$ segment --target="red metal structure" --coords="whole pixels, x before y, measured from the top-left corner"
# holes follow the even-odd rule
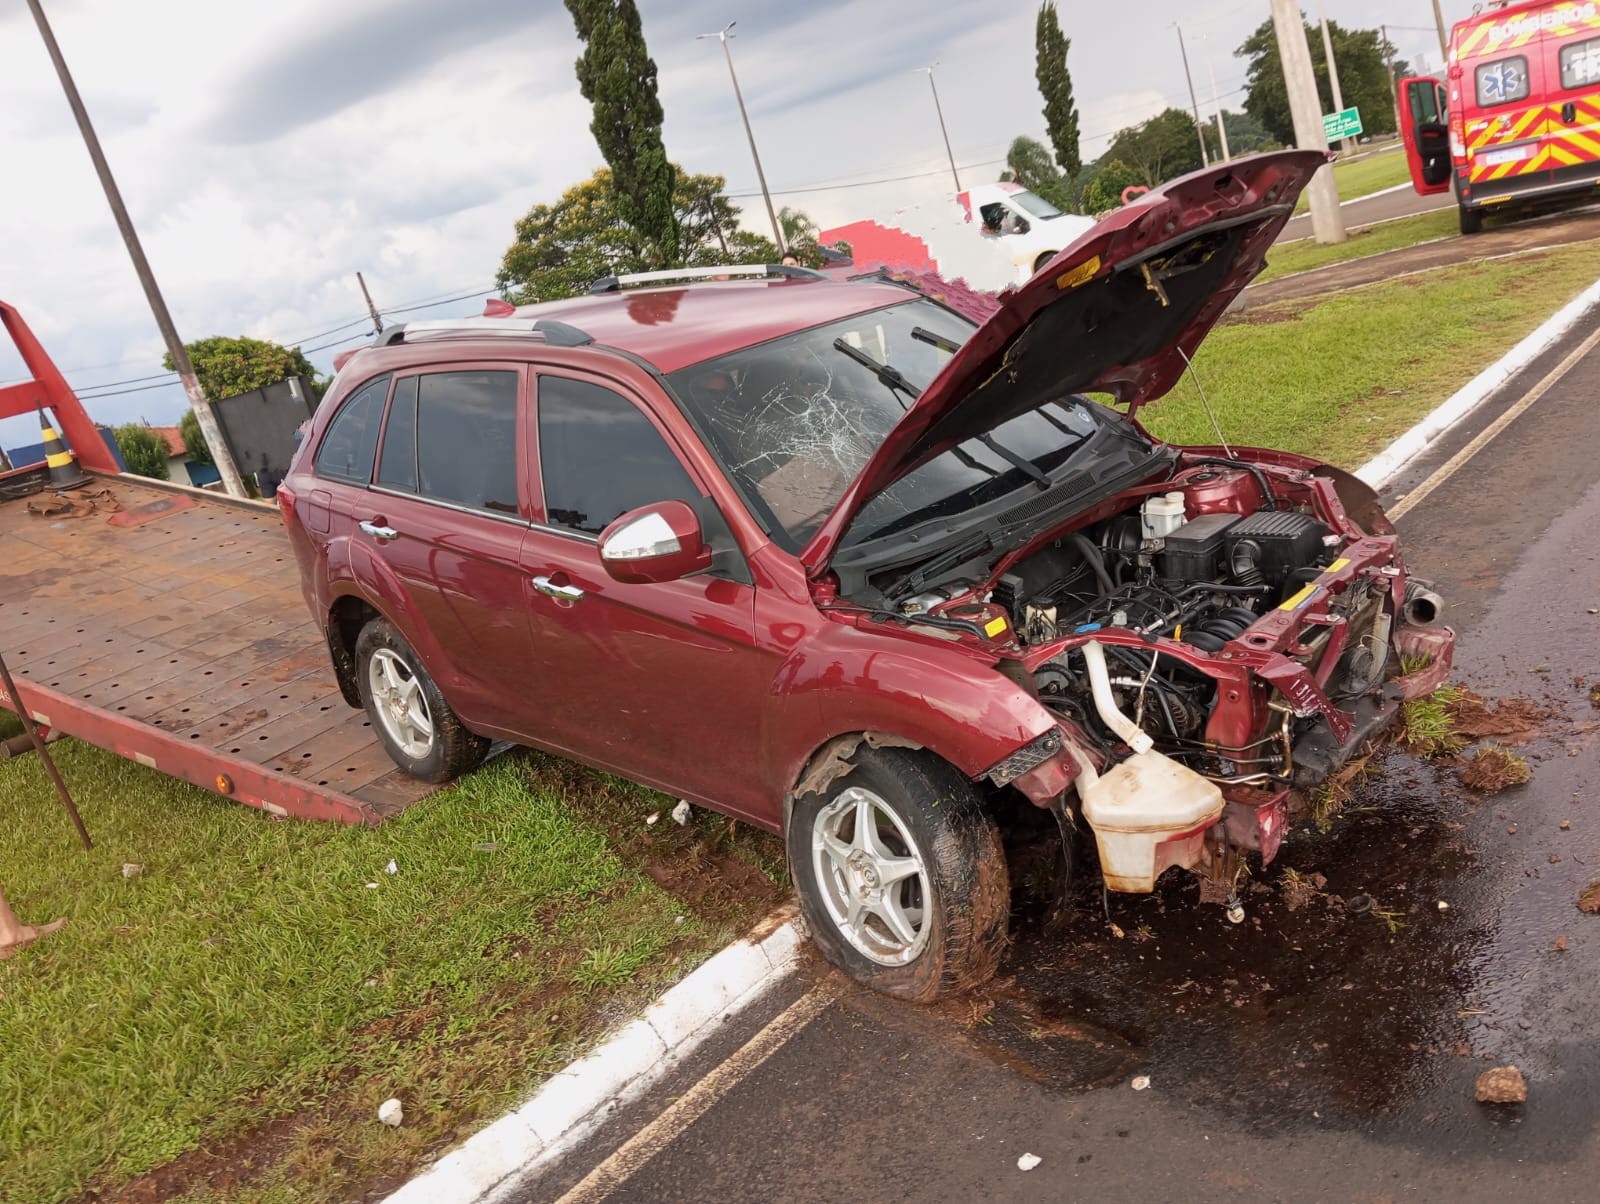
[[[0,303],[0,317],[31,376],[0,391],[0,418],[27,414],[44,405],[95,482],[70,497],[94,497],[95,512],[42,517],[22,494],[37,481],[44,498],[42,465],[20,466],[0,479],[0,570],[0,623],[22,706],[42,727],[73,736],[204,788],[281,816],[374,824],[432,790],[394,770],[360,713],[348,709],[339,694],[320,635],[306,616],[281,523],[274,507],[121,475],[83,406],[14,307]],[[17,711],[20,702],[0,691],[0,704]]]

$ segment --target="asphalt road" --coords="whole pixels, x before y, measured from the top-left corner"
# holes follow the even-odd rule
[[[838,984],[819,967],[783,991],[538,1183],[525,1200],[559,1200],[599,1165],[615,1172],[608,1183],[569,1198],[623,1202],[797,1200],[1451,1200],[1593,1201],[1600,1176],[1600,918],[1576,910],[1578,892],[1600,874],[1600,713],[1589,702],[1600,616],[1600,432],[1593,420],[1598,348],[1399,520],[1414,570],[1436,577],[1460,636],[1456,676],[1489,698],[1524,696],[1550,712],[1528,745],[1533,782],[1491,798],[1465,795],[1452,770],[1389,754],[1326,835],[1295,833],[1237,928],[1180,889],[1110,901],[1120,940],[1099,914],[1098,897],[1083,898],[1063,931],[1024,915],[1001,980],[980,996],[936,1010],[904,1006],[848,987],[688,1125],[661,1124],[637,1137],[711,1068],[817,982]],[[1590,333],[1585,329],[1542,358],[1397,485],[1403,498]],[[1528,1075],[1530,1102],[1506,1109],[1475,1104],[1472,1083],[1483,1068],[1511,1062]],[[1326,890],[1290,911],[1281,895],[1282,865],[1327,875]],[[1351,915],[1344,901],[1360,893],[1376,901],[1371,914]],[[1025,1151],[1043,1160],[1029,1173],[1015,1165]],[[1134,1075],[1150,1075],[1149,1090],[1130,1090]]]
[[[1347,228],[1454,207],[1455,202],[1451,192],[1421,196],[1408,186],[1396,191],[1389,191],[1343,202],[1341,208]],[[1283,242],[1310,237],[1312,233],[1310,214],[1304,214],[1293,218],[1287,224],[1278,241]]]

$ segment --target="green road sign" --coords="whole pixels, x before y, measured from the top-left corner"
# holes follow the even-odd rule
[[[1358,136],[1364,131],[1358,109],[1352,106],[1337,113],[1323,114],[1325,136],[1329,142]]]

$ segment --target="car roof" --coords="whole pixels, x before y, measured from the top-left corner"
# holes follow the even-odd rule
[[[596,344],[626,352],[667,373],[799,331],[882,307],[919,299],[915,291],[882,282],[779,278],[748,281],[707,282],[675,287],[625,289],[518,307],[516,318],[561,321],[589,335]]]

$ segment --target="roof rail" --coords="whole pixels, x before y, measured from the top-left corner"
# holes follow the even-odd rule
[[[619,291],[624,287],[628,287],[679,281],[711,281],[731,279],[767,279],[776,277],[804,280],[823,280],[828,278],[821,273],[810,268],[780,264],[748,264],[668,269],[602,277],[594,282],[588,290],[590,294],[601,294]]]
[[[542,337],[547,345],[569,347],[588,345],[594,341],[592,336],[571,324],[551,319],[534,320],[511,318],[468,317],[464,318],[410,322],[388,327],[375,340],[373,346],[386,346],[432,338],[498,336]]]

